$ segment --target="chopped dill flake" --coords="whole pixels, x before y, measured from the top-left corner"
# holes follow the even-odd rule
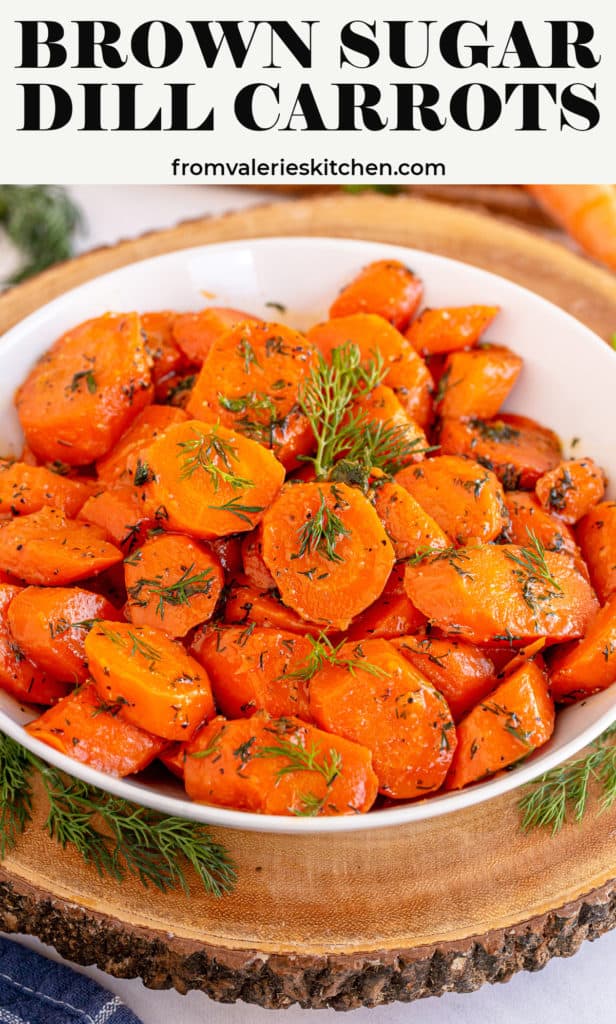
[[[386,673],[379,666],[371,664],[364,656],[360,644],[354,650],[355,658],[339,658],[340,649],[348,642],[344,639],[334,646],[325,634],[321,633],[317,640],[308,634],[307,638],[311,646],[311,650],[303,664],[293,671],[285,673],[279,678],[295,679],[308,682],[326,665],[345,668],[354,676],[359,668],[372,676],[385,677]]]
[[[286,739],[280,739],[277,744],[261,748],[254,756],[261,759],[272,758],[283,758],[288,762],[277,770],[277,779],[297,771],[316,772],[322,776],[329,788],[342,769],[342,755],[334,748],[330,748],[329,755],[319,760],[320,748],[313,742],[309,750],[300,744]]]
[[[251,526],[254,525],[251,516],[256,515],[264,511],[264,506],[254,506],[242,504],[238,497],[233,497],[226,502],[220,505],[210,505],[209,508],[213,510],[229,512],[235,515],[237,518]]]

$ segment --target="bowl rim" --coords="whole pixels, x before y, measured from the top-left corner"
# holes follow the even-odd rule
[[[554,752],[541,753],[541,749],[513,770],[503,772],[471,787],[364,814],[313,818],[262,814],[191,802],[187,796],[162,793],[131,777],[125,780],[94,769],[59,752],[30,736],[21,725],[0,708],[0,730],[34,754],[67,774],[112,794],[161,813],[231,830],[311,835],[345,832],[360,832],[411,824],[458,812],[511,792],[569,759],[616,721],[616,703]],[[3,342],[18,338],[25,324],[35,329],[77,292],[86,297],[89,290],[133,270],[213,251],[231,252],[240,249],[293,248],[299,246],[315,249],[349,247],[360,253],[371,250],[365,259],[389,258],[410,261],[415,257],[428,264],[449,265],[452,270],[461,266],[484,279],[493,279],[526,301],[544,308],[553,319],[573,324],[585,336],[584,342],[609,353],[608,345],[587,326],[552,302],[507,278],[470,263],[423,250],[371,240],[332,236],[273,235],[190,246],[134,261],[94,277],[64,292],[27,315],[4,334]]]

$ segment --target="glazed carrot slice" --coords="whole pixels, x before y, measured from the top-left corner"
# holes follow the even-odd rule
[[[532,531],[547,550],[567,552],[576,557],[580,556],[573,532],[567,525],[544,510],[534,493],[526,491],[510,491],[505,494],[505,503],[509,516],[509,522],[506,527],[506,536],[509,541],[523,546],[528,543],[529,531]]]
[[[541,504],[547,512],[554,514],[567,524],[573,525],[587,513],[603,498],[605,491],[605,475],[592,459],[585,458],[566,461],[540,478],[536,485],[536,495]]]
[[[449,455],[445,455],[425,460],[420,465],[408,467],[397,474],[396,481],[413,496],[429,517],[435,521],[447,535],[462,545],[471,540],[490,541],[500,534],[507,521],[503,489],[495,474],[473,460]]]
[[[126,721],[118,715],[118,707],[103,702],[92,684],[87,684],[74,691],[37,719],[26,726],[26,730],[30,735],[58,751],[95,769],[117,777],[124,777],[141,771],[159,755],[166,745],[165,741]]]
[[[404,584],[412,601],[443,633],[481,644],[525,645],[541,635],[554,643],[583,636],[598,607],[595,596],[586,578],[582,576],[569,554],[539,551],[530,541],[527,547],[488,544],[449,550],[428,556],[416,564],[407,564]]]
[[[478,305],[430,309],[424,310],[406,332],[406,337],[418,352],[425,355],[447,353],[475,346],[486,329],[492,322],[499,311],[499,307]]]
[[[137,474],[137,484],[145,482],[148,477],[148,468],[142,457],[144,450],[170,426],[186,421],[187,417],[183,411],[175,407],[162,405],[153,405],[145,408],[135,419],[133,423],[106,457],[98,461],[96,468],[99,479],[109,485],[114,482],[133,483]]]
[[[343,484],[315,483],[288,485],[268,509],[263,519],[263,558],[275,581],[284,602],[304,619],[344,630],[352,618],[371,604],[382,592],[394,563],[393,549],[373,507],[360,491]]]
[[[208,354],[213,344],[229,331],[235,329],[239,324],[254,325],[261,323],[258,319],[244,312],[235,309],[223,307],[209,307],[197,313],[178,314],[174,320],[173,337],[180,349],[191,363],[201,366]]]
[[[205,627],[197,633],[191,647],[191,653],[208,672],[217,708],[226,716],[232,718],[248,717],[258,710],[264,710],[274,717],[295,716],[311,722],[307,691],[307,667],[313,647],[308,639],[290,632],[259,627],[249,630],[241,626],[230,626],[221,628]]]
[[[91,524],[68,520],[56,509],[45,508],[40,511],[11,521],[0,528],[0,566],[25,582],[32,584],[61,586],[96,575],[122,560],[122,552],[106,541],[104,532]]]
[[[258,590],[263,591],[274,589],[276,584],[263,558],[262,547],[262,527],[258,526],[256,530],[246,535],[242,543],[242,564],[244,573],[250,584]]]
[[[27,587],[15,596],[8,609],[8,619],[10,630],[18,645],[32,661],[49,674],[59,679],[76,684],[85,682],[89,676],[85,654],[85,637],[96,619],[119,620],[121,615],[110,602],[101,596],[81,588],[45,587]]]
[[[141,314],[140,321],[141,330],[144,336],[146,350],[152,361],[151,373],[153,382],[157,391],[161,383],[172,374],[181,371],[187,364],[186,358],[174,339],[173,328],[178,314],[171,311],[155,311]]]
[[[225,606],[224,621],[229,624],[242,624],[248,630],[256,625],[317,637],[324,631],[330,632],[321,625],[307,621],[282,602],[278,590],[261,590],[236,580],[231,583]]]
[[[529,185],[525,186],[545,210],[578,242],[588,255],[616,270],[616,193],[612,184],[603,185]]]
[[[411,602],[404,588],[404,563],[396,563],[381,595],[373,604],[354,619],[347,630],[348,640],[361,640],[369,638],[383,638],[388,639],[417,632],[425,626],[426,618]]]
[[[455,727],[445,699],[388,641],[375,639],[343,645],[338,655],[343,664],[326,664],[313,678],[310,685],[310,706],[317,724],[327,730],[368,747],[372,752],[374,769],[378,777],[380,793],[396,799],[410,799],[439,789],[449,768],[456,745]]]
[[[151,445],[145,456],[153,478],[148,487],[154,504],[166,510],[166,528],[206,539],[252,530],[262,518],[265,510],[278,494],[284,480],[284,468],[269,450],[239,433],[194,419],[170,428]]]
[[[298,465],[297,456],[310,453],[314,443],[313,433],[307,418],[298,407],[298,392],[300,384],[308,376],[316,361],[316,350],[299,332],[275,323],[258,323],[253,325],[241,324],[215,341],[209,352],[188,403],[188,412],[196,418],[206,422],[220,423],[227,428],[235,430],[270,449],[288,469]]]
[[[576,536],[589,571],[592,584],[601,602],[604,603],[616,589],[616,501],[605,501],[598,504],[585,515],[577,525]]]
[[[447,790],[458,789],[478,781],[513,764],[547,742],[554,729],[554,705],[549,693],[547,676],[535,661],[530,661],[510,676],[487,697],[478,704],[457,727],[458,744],[445,786]]]
[[[101,622],[95,624],[87,635],[85,646],[89,667],[101,699],[110,704],[119,704],[122,718],[158,736],[171,740],[188,740],[200,724],[214,716],[214,706],[210,684],[206,673],[196,661],[187,655],[183,647],[158,630],[119,622]]]
[[[364,364],[374,359],[377,351],[382,359],[385,373],[383,383],[392,388],[406,415],[423,429],[432,417],[432,398],[433,382],[426,365],[403,335],[381,316],[367,313],[357,313],[353,315],[339,317],[314,326],[307,333],[307,340],[318,348],[326,358],[330,357],[333,349],[341,347],[350,342],[358,346]]]
[[[109,451],[142,408],[152,401],[150,363],[137,314],[108,314],[86,322],[68,332],[58,340],[36,365],[17,393],[16,405],[28,445],[42,461],[58,460],[71,466],[87,464],[103,456]]]
[[[167,746],[161,753],[158,758],[173,775],[183,780],[184,775],[186,752],[186,744],[178,742]]]
[[[616,681],[616,594],[613,594],[588,625],[585,635],[581,640],[556,650],[551,662],[550,677],[552,695],[556,701],[570,702],[582,699],[591,694],[607,688]]]
[[[20,588],[12,585],[0,584],[0,689],[8,693],[19,701],[35,704],[50,705],[64,697],[70,688],[66,682],[58,681],[28,659],[24,651],[19,645],[10,630],[8,618],[8,612],[13,601],[19,596]]]
[[[230,535],[225,537],[215,538],[209,542],[209,547],[213,552],[223,568],[226,577],[229,578],[236,576],[241,570],[242,566],[242,542],[239,536]]]
[[[152,538],[125,560],[125,580],[128,599],[125,611],[126,617],[135,624],[159,629],[174,637],[183,637],[193,627],[207,621],[212,617],[224,584],[224,575],[220,563],[214,554],[203,546],[184,536],[166,534]]]
[[[505,490],[533,490],[539,478],[560,463],[562,456],[561,444],[557,436],[551,431],[529,418],[513,414],[503,414],[497,418],[486,420],[475,418],[465,421],[453,419],[443,419],[438,440],[443,453],[469,456],[493,471],[501,481]]]
[[[423,550],[449,547],[451,542],[448,536],[405,487],[396,482],[384,481],[374,489],[374,503],[377,514],[393,546],[397,560],[404,559],[412,556]]]
[[[475,704],[493,690],[497,684],[495,665],[486,652],[478,647],[458,640],[423,634],[415,636],[405,636],[392,640],[393,645],[446,699],[455,721],[459,721]]]
[[[143,488],[136,488],[131,484],[116,483],[88,499],[79,515],[80,519],[102,530],[107,538],[127,555],[144,542],[151,530],[163,527],[166,516],[164,508],[156,508],[149,499]]]
[[[271,719],[260,713],[251,718],[228,721],[220,717],[209,723],[186,748],[185,781],[187,793],[193,800],[257,813],[314,817],[363,813],[369,810],[377,796],[377,783],[368,749],[320,730],[295,718]]]
[[[26,515],[38,511],[46,506],[57,508],[70,518],[74,518],[93,491],[93,482],[82,482],[64,477],[43,467],[34,467],[22,462],[12,462],[8,460],[0,460],[0,517]]]
[[[404,330],[417,310],[423,296],[423,286],[421,280],[398,260],[380,260],[368,265],[347,285],[343,288],[331,306],[329,313],[331,318],[344,317],[357,313],[370,313],[379,315],[390,322],[399,330]]]
[[[507,348],[489,345],[472,351],[454,352],[447,357],[434,406],[442,417],[462,418],[472,416],[487,419],[495,416],[511,391],[522,369],[523,360]]]

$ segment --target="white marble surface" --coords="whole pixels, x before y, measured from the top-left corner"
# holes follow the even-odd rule
[[[552,960],[540,974],[517,974],[508,984],[488,987],[470,995],[450,995],[409,1005],[397,1004],[372,1010],[356,1010],[343,1018],[351,1024],[495,1024],[610,1024],[616,1020],[616,931],[593,944],[586,943],[573,960]],[[80,251],[204,214],[213,214],[264,201],[263,192],[223,187],[177,186],[118,187],[72,186],[71,193],[84,210],[86,223],[77,245]],[[116,980],[91,967],[85,972],[119,995],[146,1024],[204,1024],[259,1024],[270,1020],[274,1024],[308,1024],[309,1020],[333,1021],[335,1011],[322,1011],[318,1016],[295,1007],[283,1012],[267,1011],[243,1004],[217,1005],[196,991],[184,997],[174,992],[150,992],[137,980]],[[19,939],[50,957],[59,959],[53,950],[28,937]],[[9,248],[0,246],[0,280],[12,258]]]

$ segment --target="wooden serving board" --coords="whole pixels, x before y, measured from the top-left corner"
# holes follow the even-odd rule
[[[585,938],[593,939],[616,924],[616,807],[599,817],[593,809],[579,826],[569,825],[558,835],[520,832],[516,793],[433,821],[362,833],[307,837],[213,830],[236,858],[240,879],[235,893],[218,901],[193,888],[192,895],[155,893],[130,880],[120,886],[99,878],[69,850],[61,852],[42,831],[40,814],[0,870],[0,928],[36,934],[68,958],[125,977],[141,976],[149,987],[197,988],[222,1001],[241,999],[267,1006],[353,1007],[475,989],[487,981],[506,981],[515,971],[540,969],[552,956],[573,954]],[[527,286],[565,308],[606,338],[616,330],[616,279],[550,242],[488,217],[417,199],[365,195],[332,196],[258,208],[213,220],[201,220],[90,253],[51,270],[0,298],[0,332],[74,285],[132,261],[183,247],[246,237],[298,234],[356,237],[418,247],[481,266]]]

